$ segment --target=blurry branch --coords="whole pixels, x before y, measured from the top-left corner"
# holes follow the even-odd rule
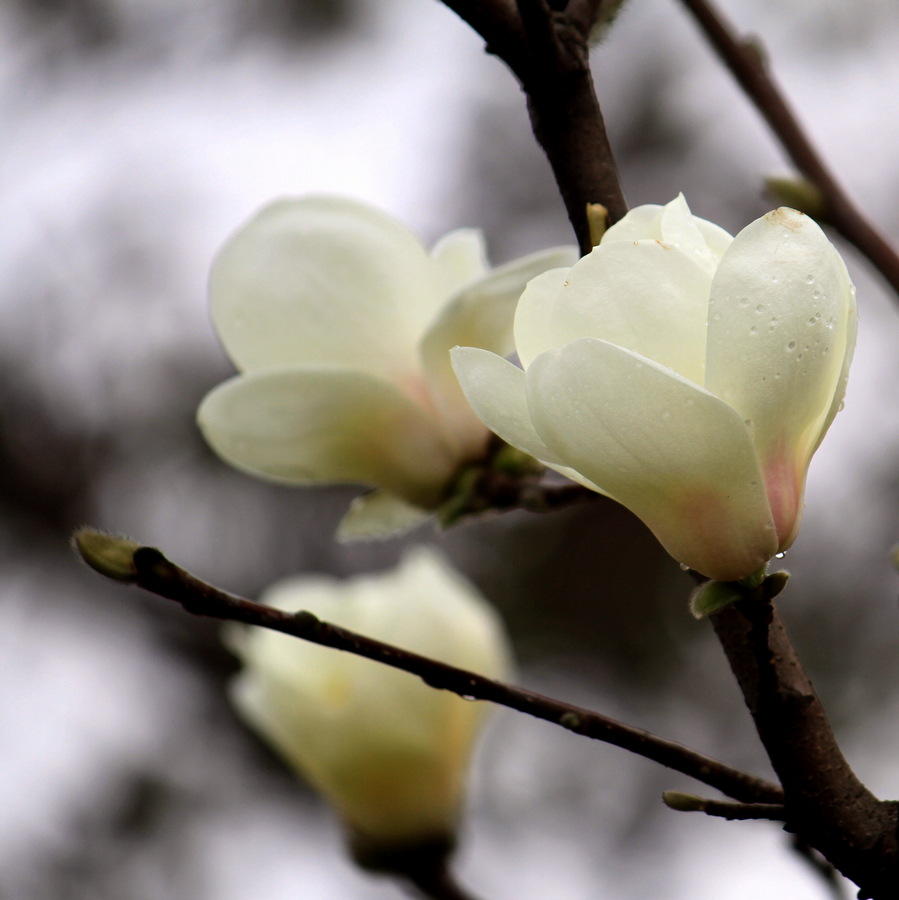
[[[352,653],[416,675],[432,688],[448,690],[468,699],[486,700],[537,717],[587,737],[613,744],[687,775],[743,802],[782,803],[784,794],[778,786],[728,766],[684,746],[596,713],[415,654],[323,621],[307,611],[287,613],[217,589],[169,561],[159,550],[85,529],[75,534],[74,543],[86,562],[102,574],[113,575],[119,581],[127,580],[150,592],[178,602],[191,614],[235,621],[271,629],[324,646]],[[131,563],[123,568],[123,548]],[[104,558],[108,548],[114,560],[111,564]]]
[[[576,0],[571,13],[555,10],[545,0],[442,0],[485,39],[487,51],[501,58],[514,73],[526,94],[532,128],[551,165],[583,255],[593,250],[587,214],[588,204],[601,203],[607,208],[611,225],[628,211],[590,72],[588,44],[590,29],[603,3],[592,0]]]
[[[662,796],[663,802],[672,810],[684,812],[702,812],[711,816],[734,820],[763,819],[786,822],[786,807],[782,804],[752,803],[735,803],[715,800],[675,791],[665,791]]]
[[[769,600],[761,597],[739,601],[709,617],[728,658],[773,767],[782,784],[788,816],[788,828],[860,887],[859,898],[895,899],[899,894],[899,841],[897,837],[897,803],[880,801],[859,781],[840,750],[821,703],[803,669],[781,621]]]
[[[883,276],[899,299],[899,255],[867,220],[836,180],[803,130],[769,71],[767,63],[755,40],[739,40],[733,30],[709,0],[681,0],[693,15],[708,39],[768,124],[801,174],[817,191],[823,203],[819,216],[861,252]],[[812,210],[801,210],[813,214]]]

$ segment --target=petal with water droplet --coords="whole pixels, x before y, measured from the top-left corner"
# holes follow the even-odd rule
[[[850,291],[842,261],[815,221],[793,210],[779,209],[752,223],[738,235],[722,259],[712,283],[705,387],[735,408],[743,418],[754,420],[753,439],[762,465],[781,546],[787,546],[798,527],[806,469],[831,410],[844,368],[847,348]],[[751,332],[752,327],[775,316],[778,326]],[[806,281],[809,271],[816,275],[813,286]]]

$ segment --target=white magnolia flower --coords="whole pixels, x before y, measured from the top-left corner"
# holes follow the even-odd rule
[[[840,255],[813,221],[792,209],[777,209],[749,225],[734,238],[713,224],[692,216],[682,195],[667,205],[637,207],[605,234],[601,244],[572,268],[546,272],[529,283],[515,314],[515,343],[524,370],[485,349],[454,349],[454,365],[467,398],[480,418],[506,441],[628,507],[646,523],[672,557],[716,580],[741,580],[792,543],[799,529],[807,465],[842,403],[856,334],[855,293]]]
[[[385,847],[452,838],[460,809],[469,754],[488,707],[427,686],[417,677],[358,656],[325,648],[265,629],[242,628],[231,636],[245,667],[232,685],[231,697],[241,715],[336,808],[353,834]],[[510,668],[510,654],[500,618],[476,590],[434,552],[420,548],[408,554],[397,570],[340,581],[325,577],[300,577],[279,583],[264,593],[263,602],[287,611],[308,610],[323,619],[401,647],[493,678],[503,678]]]
[[[429,253],[414,234],[385,214],[352,200],[315,196],[275,202],[262,210],[227,242],[214,261],[210,279],[211,313],[222,342],[241,374],[217,387],[203,401],[197,418],[207,441],[228,463],[253,473],[295,483],[324,482],[362,483],[383,489],[368,496],[345,521],[344,534],[386,531],[411,523],[437,505],[459,465],[482,458],[490,433],[469,409],[450,365],[449,350],[459,343],[507,354],[511,351],[514,307],[528,280],[549,268],[572,264],[577,257],[574,247],[542,251],[489,272],[481,232],[461,229],[444,236]]]

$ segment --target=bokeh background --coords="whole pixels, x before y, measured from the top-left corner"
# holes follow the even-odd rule
[[[503,64],[483,53],[480,39],[434,0],[7,0],[0,7],[0,853],[0,897],[11,900],[255,900],[399,897],[400,888],[357,872],[345,858],[335,819],[230,712],[223,689],[237,664],[219,642],[217,624],[193,619],[164,601],[105,583],[74,560],[67,542],[73,528],[86,522],[160,546],[175,560],[224,587],[251,595],[282,576],[305,571],[347,574],[392,566],[408,541],[436,542],[502,610],[514,638],[523,683],[617,716],[766,775],[768,768],[710,628],[687,614],[688,580],[631,515],[603,501],[548,517],[516,513],[437,533],[432,527],[383,543],[340,546],[330,538],[353,488],[291,490],[251,480],[219,463],[199,438],[193,414],[204,393],[232,373],[206,316],[205,279],[211,257],[228,233],[273,196],[324,190],[359,197],[390,211],[430,242],[455,226],[481,225],[495,262],[572,238],[548,168],[530,135],[522,97]],[[668,812],[659,801],[663,789],[697,789],[687,778],[509,711],[499,711],[478,753],[459,861],[460,879],[486,900],[821,898],[829,891],[771,823],[730,823]],[[881,796],[899,795],[899,581],[888,552],[899,536],[899,308],[857,253],[840,244],[859,292],[862,332],[846,405],[811,468],[804,530],[786,561],[795,578],[779,604],[854,766]],[[695,212],[736,231],[771,206],[761,193],[765,174],[790,172],[777,146],[675,0],[631,0],[606,44],[593,53],[596,81],[630,204],[666,201],[683,190]],[[761,35],[780,79],[825,156],[888,237],[899,241],[899,9],[892,0],[730,0],[725,8],[743,29]]]

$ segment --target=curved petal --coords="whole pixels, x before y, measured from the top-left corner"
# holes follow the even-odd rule
[[[517,303],[528,282],[548,268],[572,264],[577,258],[577,250],[574,246],[554,248],[531,254],[502,266],[467,287],[450,299],[435,322],[428,330],[421,343],[421,362],[433,400],[448,425],[448,431],[460,446],[460,452],[469,455],[483,447],[485,436],[484,427],[471,410],[464,396],[452,367],[449,352],[455,346],[479,347],[505,357],[514,351],[512,328]]]
[[[733,409],[695,384],[643,357],[603,341],[587,338],[539,356],[527,371],[527,400],[534,427],[549,448],[572,467],[603,488],[642,519],[674,558],[712,578],[728,581],[749,576],[775,553],[777,544],[761,474],[747,428]]]
[[[481,229],[464,228],[452,231],[438,240],[431,250],[430,255],[437,268],[443,297],[452,295],[469,283],[487,274],[489,270],[485,241]]]
[[[229,379],[207,395],[200,407],[197,418],[205,437],[218,454],[235,467],[290,482],[356,482],[377,485],[420,507],[430,508],[439,501],[442,489],[457,463],[441,439],[434,423],[392,385],[356,371],[280,368]]]
[[[339,542],[343,542],[390,537],[407,531],[424,521],[429,515],[428,511],[408,503],[394,495],[382,490],[374,490],[354,498],[349,509],[339,524],[336,537]]]
[[[662,211],[659,223],[663,242],[675,247],[699,264],[710,276],[714,274],[719,259],[711,251],[683,195],[679,194],[677,198],[666,205]]]
[[[656,204],[647,204],[632,208],[625,216],[606,230],[602,237],[601,244],[605,244],[620,240],[636,241],[648,238],[661,239],[661,232],[657,230],[653,233],[652,226],[657,223],[657,217],[664,207]]]
[[[530,284],[520,301],[515,324],[516,345],[525,367],[540,352],[560,347],[582,336],[594,337],[625,347],[671,368],[696,383],[702,384],[705,349],[705,334],[710,275],[684,253],[653,239],[634,242],[616,241],[599,245],[572,268],[554,298],[550,298],[550,274]]]
[[[486,350],[468,347],[458,347],[451,350],[452,363],[462,389],[472,410],[487,427],[512,446],[546,463],[564,465],[561,458],[549,450],[532,425],[526,399],[525,373],[509,361]]]
[[[417,367],[417,341],[443,300],[435,265],[418,239],[400,223],[366,205],[339,198],[315,196],[277,201],[262,210],[227,242],[215,259],[210,276],[211,314],[227,352],[242,372],[275,366],[296,365],[336,365],[382,375]]]
[[[715,264],[720,260],[733,238],[727,231],[711,222],[691,214],[682,194],[664,207],[652,204],[637,207],[629,211],[624,218],[607,230],[603,237],[602,243],[617,240],[626,240],[635,241],[643,239],[661,240],[668,243],[676,243],[680,240],[674,229],[669,230],[671,224],[669,210],[682,204],[712,255]]]
[[[781,208],[750,224],[738,235],[720,263],[711,290],[705,387],[735,408],[750,425],[764,475],[781,545],[785,546],[798,525],[805,471],[832,409],[847,357],[849,312],[854,302],[842,261],[817,224],[803,213]]]

